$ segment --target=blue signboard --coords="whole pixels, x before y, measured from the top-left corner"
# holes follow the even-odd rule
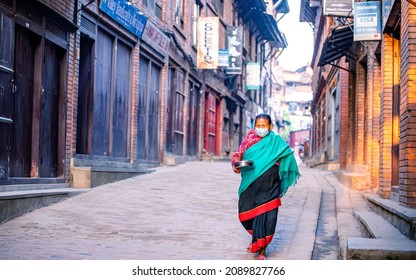
[[[146,24],[147,18],[136,8],[132,5],[127,4],[127,0],[102,0],[100,5],[100,9],[111,17],[116,21],[123,26],[128,30],[140,38],[141,38]]]
[[[354,41],[381,40],[381,11],[380,2],[376,1],[371,1],[367,2],[358,2],[354,3]]]

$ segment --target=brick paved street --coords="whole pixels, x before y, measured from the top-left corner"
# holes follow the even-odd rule
[[[228,162],[205,162],[195,161],[172,167],[168,166],[156,168],[153,173],[94,188],[90,191],[49,206],[34,211],[0,225],[0,259],[47,259],[75,259],[116,260],[120,259],[153,260],[199,260],[204,259],[249,260],[255,257],[244,250],[251,240],[237,219],[237,192],[240,176],[233,173]],[[302,178],[296,186],[291,188],[283,199],[279,214],[275,237],[268,249],[269,259],[295,259],[306,260],[311,258],[315,235],[322,186],[317,179],[323,171],[301,167]]]

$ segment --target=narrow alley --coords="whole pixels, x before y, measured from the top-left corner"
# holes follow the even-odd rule
[[[83,259],[106,260],[128,259],[143,260],[217,260],[251,260],[255,257],[244,250],[250,241],[250,237],[240,224],[237,214],[237,192],[240,176],[233,173],[228,162],[211,162],[195,161],[172,167],[167,166],[156,168],[154,172],[118,182],[97,187],[88,192],[31,212],[0,225],[0,259],[67,259]],[[313,258],[338,259],[338,246],[325,246],[325,253],[319,243],[337,233],[334,209],[325,212],[325,222],[330,229],[317,228],[323,190],[331,189],[331,185],[324,179],[331,173],[301,166],[301,178],[297,185],[291,188],[283,199],[279,213],[275,236],[267,251],[269,259],[282,260],[311,260],[315,245],[320,248]],[[357,226],[357,236],[360,234]]]

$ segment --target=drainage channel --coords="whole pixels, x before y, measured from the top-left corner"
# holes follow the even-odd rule
[[[323,188],[320,207],[315,238],[314,248],[312,255],[312,260],[337,260],[338,258],[339,245],[337,227],[336,211],[335,194],[335,190],[331,187],[327,186]],[[324,178],[316,178],[322,180]]]

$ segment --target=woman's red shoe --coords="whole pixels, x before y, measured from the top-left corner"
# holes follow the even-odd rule
[[[259,254],[256,259],[259,260],[266,260],[266,257],[264,256],[265,255]]]

